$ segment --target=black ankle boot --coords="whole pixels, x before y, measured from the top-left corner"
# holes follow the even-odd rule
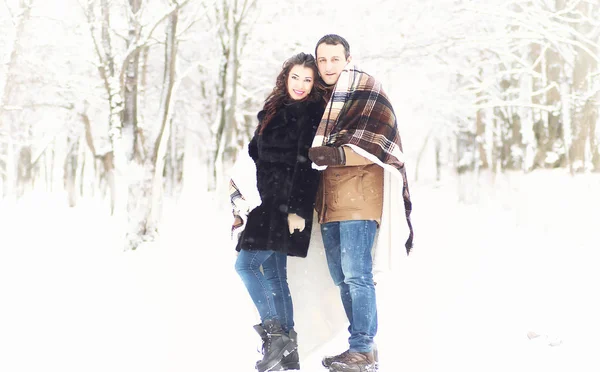
[[[283,371],[286,370],[299,370],[300,368],[298,348],[298,343],[297,334],[293,328],[288,333],[288,335],[291,340],[293,344],[294,350],[290,354],[283,358],[281,363],[281,367],[279,370]],[[271,370],[274,371],[278,369]]]
[[[265,330],[264,329],[262,324],[259,324],[252,326],[261,338],[262,342],[261,350],[260,351],[264,358],[265,351],[265,348],[267,340],[267,334]],[[258,364],[263,360],[258,360],[255,365],[255,368],[258,368]]]
[[[263,372],[275,370],[280,370],[283,360],[290,355],[296,350],[297,346],[283,330],[278,320],[266,320],[263,324],[263,328],[266,333],[266,340],[264,343],[264,357],[256,366],[258,372]]]

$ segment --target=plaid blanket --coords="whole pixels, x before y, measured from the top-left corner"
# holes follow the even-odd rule
[[[405,244],[407,255],[413,246],[413,230],[410,216],[412,207],[404,163],[401,140],[393,108],[380,84],[376,79],[352,64],[348,64],[341,74],[336,85],[325,111],[312,144],[313,147],[328,145],[337,147],[344,145],[349,145],[354,149],[358,148],[360,154],[377,163],[394,174],[402,177],[403,186],[402,191],[406,220],[409,228],[409,237]]]
[[[240,216],[243,214],[247,214],[248,212],[245,207],[246,201],[244,197],[236,184],[233,179],[230,179],[229,188],[230,200],[232,207],[232,214],[235,216]]]

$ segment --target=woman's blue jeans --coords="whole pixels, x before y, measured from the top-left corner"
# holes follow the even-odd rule
[[[377,332],[378,323],[375,290],[372,271],[373,266],[371,252],[377,227],[376,222],[368,220],[353,220],[321,224],[321,230],[330,274],[335,284],[339,287],[343,306],[350,324],[349,350],[353,352],[368,352],[372,350],[373,339]]]
[[[258,311],[262,322],[275,319],[279,320],[284,331],[287,332],[294,327],[293,314],[293,304],[287,280],[287,254],[268,250],[263,251],[255,250],[241,250],[238,255],[235,268],[245,285]],[[262,273],[260,269],[262,265]]]

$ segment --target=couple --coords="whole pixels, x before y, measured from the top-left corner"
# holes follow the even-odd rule
[[[299,369],[297,335],[294,329],[292,300],[287,281],[287,256],[306,257],[310,240],[313,210],[317,211],[329,269],[333,281],[340,289],[341,301],[349,321],[349,348],[341,354],[323,359],[323,365],[331,371],[377,371],[377,358],[373,340],[377,331],[377,313],[371,253],[377,229],[381,222],[384,199],[384,170],[401,177],[405,211],[410,233],[406,246],[408,253],[412,245],[411,208],[399,134],[392,106],[376,80],[352,64],[349,43],[340,35],[326,35],[317,42],[314,56],[300,53],[287,60],[276,80],[276,85],[258,116],[259,124],[248,147],[249,154],[256,164],[257,186],[262,203],[247,214],[235,204],[243,198],[232,181],[232,202],[234,209],[234,229],[245,224],[236,248],[239,252],[235,267],[246,287],[260,315],[261,323],[254,327],[262,338],[264,358],[255,364],[258,372]]]

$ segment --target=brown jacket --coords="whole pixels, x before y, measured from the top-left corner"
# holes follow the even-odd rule
[[[315,207],[321,224],[329,222],[353,220],[375,220],[379,226],[381,220],[383,201],[383,183],[384,171],[382,167],[357,154],[349,147],[343,146],[346,157],[346,166],[329,166],[322,172],[316,199]]]

